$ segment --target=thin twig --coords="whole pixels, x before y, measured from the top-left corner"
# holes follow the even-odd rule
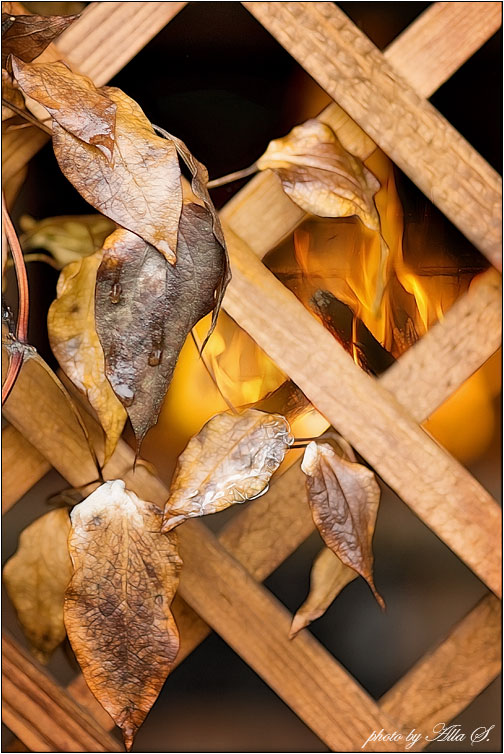
[[[249,176],[254,174],[258,172],[257,162],[255,162],[248,167],[241,170],[236,171],[229,174],[216,179],[211,180],[206,184],[208,189],[215,188]]]
[[[18,286],[18,315],[16,329],[16,339],[22,344],[26,344],[27,340],[28,319],[29,313],[29,293],[26,269],[22,252],[17,235],[6,207],[5,198],[2,192],[2,217],[6,237],[9,244],[14,262]],[[2,387],[2,405],[4,404],[14,385],[23,362],[23,354],[20,350],[15,352],[11,356],[5,381]]]
[[[234,414],[238,413],[237,409],[233,405],[224,394],[221,389],[219,385],[214,372],[210,365],[207,362],[201,351],[201,347],[197,339],[194,328],[191,331],[191,335],[195,346],[206,370],[209,375],[222,398]]]
[[[50,136],[52,136],[52,130],[29,112],[18,107],[10,102],[4,98],[2,98],[2,104],[4,105],[21,117],[25,119],[30,123],[43,131]]]
[[[25,263],[36,262],[42,262],[50,266],[57,271],[61,271],[61,265],[52,257],[46,254],[42,253],[29,253],[24,255],[24,259]],[[7,261],[7,267],[13,266],[13,262],[10,260]]]

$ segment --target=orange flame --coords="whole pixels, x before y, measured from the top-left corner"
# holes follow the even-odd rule
[[[432,250],[433,262],[432,269],[422,269],[417,260],[413,263],[403,249],[404,224],[402,206],[396,189],[392,163],[377,149],[366,163],[382,184],[375,198],[381,224],[381,235],[365,228],[357,218],[330,220],[309,219],[286,241],[266,257],[265,264],[313,311],[309,301],[317,290],[327,290],[349,308],[351,320],[349,351],[357,364],[361,365],[362,350],[358,342],[359,320],[385,349],[397,358],[432,326],[467,288],[471,275],[449,274],[442,267],[442,249]],[[144,456],[157,465],[162,476],[169,480],[176,455],[211,416],[228,408],[228,402],[237,407],[253,404],[283,384],[287,378],[248,335],[222,311],[216,329],[206,346],[203,364],[190,337],[183,348],[158,424],[148,435],[143,447]],[[326,428],[323,420],[314,410],[299,417],[292,428],[296,436],[315,436]],[[429,429],[449,446],[451,433],[458,438],[455,448],[460,447],[461,428],[445,410],[443,419],[429,423]],[[481,398],[483,381],[475,376],[474,391],[465,386],[464,396],[474,395],[475,405],[491,405],[489,396]],[[415,247],[418,253],[414,256],[425,260],[429,255],[422,246],[425,235],[422,228],[411,243],[412,229],[408,227],[410,246]],[[206,317],[196,328],[198,340],[202,342],[210,324],[210,317]],[[287,455],[288,463],[294,461],[297,451]],[[484,436],[491,432],[489,423]],[[377,293],[384,291],[377,303]]]

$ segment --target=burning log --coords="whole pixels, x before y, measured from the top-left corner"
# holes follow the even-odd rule
[[[324,325],[352,356],[356,362],[367,372],[375,376],[379,375],[394,363],[395,359],[379,342],[361,320],[355,316],[349,306],[338,300],[330,291],[318,289],[310,300],[310,306],[321,319]]]

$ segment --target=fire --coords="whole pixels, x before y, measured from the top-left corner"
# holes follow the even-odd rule
[[[267,256],[264,262],[336,336],[360,366],[376,373],[383,371],[430,328],[468,287],[475,271],[454,269],[452,259],[437,246],[433,250],[424,248],[425,229],[405,227],[402,206],[397,192],[392,164],[379,149],[365,162],[380,181],[381,188],[375,198],[381,224],[381,234],[368,230],[355,218],[333,220],[309,219],[285,242]],[[283,384],[288,379],[247,334],[225,313],[221,312],[216,329],[206,346],[203,360],[190,336],[183,349],[157,425],[147,436],[143,449],[146,458],[156,464],[162,476],[169,480],[176,456],[206,421],[219,411],[254,404]],[[489,443],[494,424],[492,402],[484,380],[477,374],[429,420],[428,430],[463,460],[470,458],[471,440],[463,441],[465,418],[459,412],[461,396],[470,415],[472,405],[479,407],[480,426],[476,451]],[[293,425],[294,436],[315,436],[327,427],[316,411],[306,411]],[[207,316],[196,328],[196,340],[201,344],[211,322]],[[289,464],[296,458],[294,451],[286,456]],[[282,404],[273,409],[282,412]]]
[[[419,260],[428,259],[430,255],[421,247],[418,239],[413,238],[412,251],[407,258],[403,248],[404,228],[403,209],[396,189],[392,164],[379,149],[365,162],[381,182],[381,188],[375,199],[381,223],[381,235],[368,230],[355,218],[337,220],[309,221],[295,231],[293,238],[295,263],[302,278],[294,283],[293,290],[314,313],[325,319],[314,305],[313,297],[317,290],[328,291],[336,300],[350,309],[354,318],[348,337],[347,349],[361,366],[361,351],[356,347],[359,321],[393,357],[397,358],[430,328],[468,287],[472,275],[457,271],[447,275],[445,267],[449,260],[448,255],[440,259],[440,249],[436,248],[435,269],[422,270]],[[282,260],[277,256],[272,263],[280,270],[288,267],[292,279],[292,266],[284,255]]]

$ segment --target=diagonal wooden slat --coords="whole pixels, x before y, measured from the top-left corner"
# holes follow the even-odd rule
[[[478,43],[483,43],[495,30],[496,24],[500,24],[500,3],[485,3],[485,10],[481,13],[481,3],[450,3],[434,3],[387,47],[384,54],[389,63],[411,84],[420,77],[422,82],[419,93],[428,98],[449,77],[449,71],[459,68],[477,48]],[[285,195],[277,178],[268,171],[255,176],[224,208],[222,214],[228,224],[252,249],[261,258],[299,225],[308,216]],[[376,143],[335,103],[331,103],[318,117],[331,127],[347,149],[365,161],[376,148]],[[261,218],[261,222],[253,222],[254,214]],[[495,5],[499,5],[499,14],[496,13]],[[442,26],[439,32],[438,23]]]
[[[468,59],[500,28],[502,21],[502,6],[500,2],[434,2],[416,19],[413,24],[391,43],[384,53],[388,61],[421,96],[428,98]],[[424,61],[422,66],[418,66],[416,62],[420,57]]]
[[[98,726],[90,715],[76,704],[67,693],[49,678],[9,636],[4,635],[2,641],[2,683],[3,721],[31,750],[41,752],[106,752],[123,751],[117,740]]]
[[[56,60],[66,57],[77,70],[91,77],[98,86],[105,84],[131,59],[185,6],[186,2],[93,2],[83,12],[81,17],[58,38],[58,46],[51,45],[40,59]],[[4,134],[2,156],[2,180],[6,183],[27,163],[48,140],[47,134],[34,127]]]
[[[410,729],[414,728],[432,736],[433,726],[442,721],[449,721],[462,711],[499,673],[501,666],[501,603],[492,595],[488,595],[458,624],[447,639],[421,659],[392,689],[380,699],[380,706]]]
[[[44,457],[12,426],[7,426],[2,431],[2,513],[6,512],[10,507],[50,470],[50,465]]]
[[[491,262],[501,270],[501,178],[432,105],[415,92],[402,75],[392,67],[384,56],[335,4],[322,2],[243,2],[245,6],[261,23],[370,136]]]

